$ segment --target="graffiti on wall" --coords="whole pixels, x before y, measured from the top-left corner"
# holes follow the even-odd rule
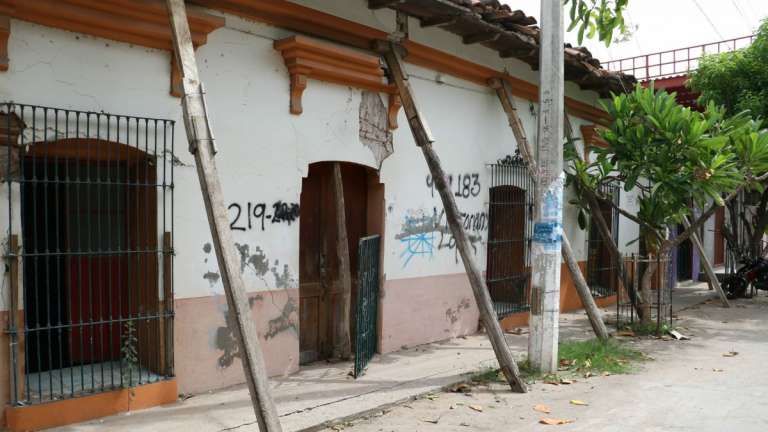
[[[263,231],[271,224],[286,223],[290,225],[298,220],[299,216],[299,203],[289,203],[279,200],[269,205],[266,203],[254,203],[250,202],[242,203],[231,203],[228,207],[230,226],[231,230],[244,231],[255,229]]]
[[[403,260],[403,267],[407,266],[414,257],[431,257],[436,253],[442,250],[454,250],[455,259],[457,263],[459,258],[456,248],[456,241],[448,226],[444,209],[433,208],[431,213],[423,210],[415,210],[407,212],[400,233],[396,234],[395,238],[400,241],[404,248],[399,257]],[[477,245],[482,242],[483,236],[487,229],[488,220],[487,213],[483,211],[470,213],[462,212],[461,217],[474,253],[478,251]]]
[[[480,177],[478,173],[461,173],[457,174],[448,174],[446,177],[451,191],[456,198],[470,198],[479,196],[482,190],[482,187],[479,178]],[[431,175],[426,175],[426,185],[430,190],[432,198],[435,196],[435,182]]]

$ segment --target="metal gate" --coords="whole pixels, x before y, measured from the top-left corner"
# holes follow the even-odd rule
[[[495,311],[499,319],[516,312],[527,311],[530,307],[530,252],[532,233],[532,219],[534,194],[534,184],[524,160],[517,151],[514,157],[508,156],[489,166],[491,182],[489,194],[490,200],[489,206],[486,280]]]
[[[608,297],[616,294],[619,280],[618,264],[599,231],[595,223],[590,222],[589,226],[587,252],[587,282],[594,297]],[[619,214],[615,207],[620,204],[620,187],[616,185],[602,185],[599,191],[601,196],[607,199],[600,202],[600,209],[604,219],[610,228],[614,243],[618,246]],[[607,202],[608,198],[613,204]]]
[[[11,246],[5,258],[20,279],[11,277],[11,318],[9,325],[11,364],[11,403],[17,405],[47,402],[155,382],[173,376],[173,144],[174,122],[169,120],[79,111],[10,103],[0,104],[0,149],[4,165],[0,172],[5,187],[0,192],[7,198],[7,234]]]
[[[378,235],[360,238],[358,256],[358,287],[356,309],[356,327],[354,377],[356,378],[362,375],[367,365],[375,354],[377,341],[377,326],[379,287],[380,236]]]

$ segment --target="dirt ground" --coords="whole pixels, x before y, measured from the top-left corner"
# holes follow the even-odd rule
[[[431,395],[347,424],[337,425],[328,430],[351,432],[427,431],[634,431],[715,431],[762,432],[768,430],[768,298],[763,294],[757,298],[732,302],[732,309],[723,309],[717,301],[695,306],[678,313],[677,329],[692,339],[687,341],[629,338],[622,338],[652,359],[638,365],[632,374],[579,378],[571,385],[533,384],[526,395],[514,394],[501,384],[477,386],[468,394],[445,392]],[[545,418],[570,421],[562,425],[544,425],[539,422]],[[548,415],[533,409],[537,405],[546,405],[551,411]],[[588,405],[573,405],[572,400],[582,401]]]

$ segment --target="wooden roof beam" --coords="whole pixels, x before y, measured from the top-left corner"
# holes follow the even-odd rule
[[[495,32],[483,32],[467,35],[462,38],[464,44],[473,44],[478,43],[489,42],[497,40],[501,37],[501,33],[497,31]]]
[[[420,24],[423,29],[424,28],[439,26],[443,26],[452,25],[459,21],[459,16],[454,15],[452,16],[441,16],[430,18],[421,19]]]
[[[392,7],[398,4],[405,3],[407,0],[368,0],[368,8],[374,10],[379,9],[383,9],[388,7]]]

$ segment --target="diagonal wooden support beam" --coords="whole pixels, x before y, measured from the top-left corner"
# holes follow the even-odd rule
[[[282,432],[276,408],[270,394],[264,359],[259,343],[244,284],[239,269],[239,262],[234,245],[215,161],[215,149],[204,98],[203,88],[200,81],[185,7],[184,0],[167,0],[173,38],[174,54],[177,58],[181,73],[181,82],[183,91],[182,106],[188,140],[194,157],[220,273],[230,313],[236,324],[233,333],[239,345],[242,363],[259,429],[264,432]]]
[[[486,283],[474,258],[472,248],[462,222],[461,215],[449,186],[438,156],[432,146],[434,140],[416,104],[413,92],[403,67],[399,47],[392,42],[378,41],[375,46],[376,51],[382,54],[398,92],[415,141],[422,151],[445,210],[446,219],[463,262],[480,314],[481,319],[503,373],[513,391],[525,393],[527,389],[505,339],[492,304]]]
[[[489,86],[495,90],[509,123],[521,154],[535,183],[538,181],[538,170],[536,161],[533,155],[533,150],[528,140],[521,120],[517,113],[517,109],[508,83],[501,79],[496,78],[489,80]],[[573,252],[571,245],[564,231],[562,235],[562,255],[569,269],[582,304],[586,311],[595,335],[600,339],[608,339],[609,334],[598,308],[591,293]]]
[[[729,308],[730,304],[725,293],[722,288],[718,280],[708,256],[707,256],[698,234],[699,233],[693,232],[690,237],[690,239],[699,254],[711,287],[716,291],[724,307]],[[685,229],[689,229],[691,225],[688,217],[684,217],[682,222]]]

